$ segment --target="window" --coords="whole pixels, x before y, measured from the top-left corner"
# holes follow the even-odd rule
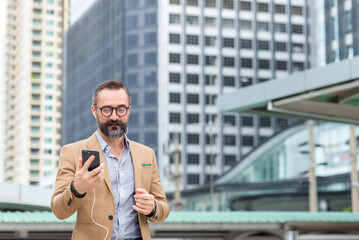
[[[187,5],[192,6],[198,6],[198,0],[187,0]]]
[[[276,61],[276,68],[277,70],[281,70],[286,71],[287,69],[287,62],[285,61]]]
[[[233,115],[224,115],[223,118],[223,123],[226,125],[235,126],[236,124],[236,117]]]
[[[155,13],[148,13],[146,14],[145,15],[145,26],[155,26],[157,23],[157,14]]]
[[[252,127],[253,125],[253,117],[249,116],[242,116],[241,118],[242,126]]]
[[[138,0],[129,0],[128,2],[127,0],[128,6],[129,9],[134,9],[139,7],[139,5]]]
[[[187,94],[187,104],[199,104],[199,95],[197,94]]]
[[[216,27],[216,18],[212,17],[205,17],[205,26],[208,27]]]
[[[198,16],[195,16],[187,15],[186,20],[186,24],[189,25],[194,26],[198,26]]]
[[[234,1],[232,0],[223,0],[223,8],[226,9],[233,9],[234,7]]]
[[[52,122],[52,117],[50,116],[45,116],[45,122]]]
[[[300,71],[304,70],[304,63],[302,62],[293,62],[293,71]]]
[[[216,81],[217,77],[216,75],[205,75],[205,84],[208,85],[212,85],[210,86],[216,85]]]
[[[258,23],[257,27],[258,31],[269,31],[269,23],[267,22],[258,21]]]
[[[286,42],[275,42],[275,51],[280,51],[285,52],[287,51]]]
[[[146,104],[148,105],[149,104],[156,104],[157,102],[157,92],[155,91],[151,91],[153,92],[146,92],[145,95],[144,99]]]
[[[205,97],[205,104],[208,105],[216,105],[216,103],[217,95],[213,94],[206,94]]]
[[[155,45],[157,42],[157,33],[155,32],[151,32],[149,33],[145,33],[145,45]]]
[[[235,135],[224,135],[224,145],[229,146],[235,146],[236,144],[236,139]]]
[[[44,149],[44,153],[47,154],[51,154],[52,152],[52,150],[50,149]]]
[[[244,1],[240,1],[240,9],[244,11],[251,11],[251,2]]]
[[[224,162],[225,166],[233,166],[236,162],[236,156],[234,155],[224,155]]]
[[[233,57],[223,57],[223,66],[226,67],[234,67],[235,65],[235,58]]]
[[[187,144],[197,144],[195,145],[199,144],[199,134],[194,134],[191,133],[187,134]]]
[[[199,59],[198,55],[188,54],[187,55],[187,64],[189,64],[198,65],[199,63]]]
[[[223,18],[222,21],[222,27],[225,28],[234,28],[234,19]]]
[[[190,124],[199,123],[199,114],[195,113],[188,113],[187,116],[187,123]]]
[[[199,76],[196,74],[187,74],[187,84],[199,84]]]
[[[214,36],[205,36],[205,45],[208,46],[216,46],[216,37]]]
[[[171,72],[170,74],[169,72],[169,82],[172,83],[180,83],[181,79],[181,74],[179,73],[175,73]]]
[[[295,15],[303,15],[303,10],[301,6],[292,6],[292,14]]]
[[[303,34],[303,27],[302,25],[294,24],[292,26],[292,32],[296,34]]]
[[[180,63],[180,54],[174,53],[170,53],[169,56],[169,62],[172,63]]]
[[[206,124],[210,124],[210,122],[215,123],[216,121],[217,115],[215,114],[206,114],[205,116],[205,120]]]
[[[206,165],[215,165],[216,159],[216,154],[206,154]]]
[[[130,28],[136,28],[138,25],[138,16],[136,15],[130,15],[132,16],[128,16],[127,19],[127,27]]]
[[[179,123],[177,124],[181,123],[181,113],[177,113],[171,112],[169,114],[169,122],[172,123]]]
[[[178,14],[170,14],[169,17],[169,24],[180,24],[180,15]]]
[[[241,86],[243,87],[252,85],[253,81],[251,77],[241,77],[240,80]]]
[[[199,40],[198,35],[187,35],[186,38],[186,43],[189,45],[197,45],[199,44]]]
[[[170,0],[170,2],[169,0],[170,4],[176,5],[180,5],[180,0]]]
[[[288,126],[288,119],[278,118],[276,120],[276,124],[278,128],[283,128],[287,126]]]
[[[264,127],[268,128],[269,127],[270,129],[271,125],[271,118],[269,117],[259,117],[259,125],[260,127]]]
[[[208,66],[215,66],[216,64],[216,58],[218,57],[214,56],[205,56],[205,65]]]
[[[286,33],[286,24],[284,23],[275,23],[274,28],[275,32]]]
[[[187,155],[187,164],[195,165],[199,165],[199,158],[200,158],[199,154],[195,153],[190,153],[188,154]]]
[[[199,183],[199,174],[187,174],[187,184],[192,185],[198,185]]]
[[[258,12],[269,12],[269,5],[266,3],[258,3],[257,7],[258,5]]]
[[[242,145],[245,146],[254,146],[254,138],[253,136],[243,135],[242,138]]]
[[[269,60],[259,59],[259,69],[270,69],[270,62]]]
[[[46,31],[46,35],[49,36],[54,36],[54,32],[52,31]]]
[[[138,64],[138,55],[136,54],[129,54],[128,57],[128,66],[130,67],[139,65]]]
[[[261,50],[267,50],[271,49],[269,47],[269,41],[258,41],[258,49]]]
[[[304,45],[300,43],[292,43],[292,51],[296,53],[303,53],[304,51]]]
[[[179,93],[169,93],[169,102],[172,103],[181,103],[181,94]]]
[[[275,4],[275,13],[281,14],[285,14],[286,10],[286,9],[285,5],[279,4]]]
[[[51,26],[54,25],[54,20],[46,20],[46,24]]]
[[[146,125],[151,124],[152,124],[152,125],[157,123],[157,112],[153,111],[151,112],[145,112],[144,116],[145,118]]]
[[[153,85],[157,84],[157,73],[155,72],[151,72],[149,71],[145,73],[144,79],[145,81],[145,85]]]
[[[145,53],[144,59],[145,65],[155,65],[157,62],[157,53],[155,52],[148,52],[150,53]]]
[[[176,34],[170,33],[169,36],[169,42],[173,44],[180,44],[180,34]]]
[[[250,39],[241,39],[240,42],[241,48],[246,49],[252,49],[252,40]]]
[[[252,59],[248,58],[242,58],[241,63],[241,67],[244,68],[252,68]]]
[[[130,73],[132,74],[128,74],[127,77],[127,82],[129,85],[130,86],[137,86],[138,84],[138,74],[136,73]]]
[[[232,38],[223,38],[223,47],[234,48],[234,39]]]
[[[223,86],[231,87],[235,87],[235,77],[233,76],[223,76]]]
[[[205,0],[205,7],[211,7],[215,8],[216,6],[216,0]]]
[[[176,140],[179,142],[177,143],[181,143],[181,133],[179,132],[170,132],[169,135],[169,140],[170,142],[174,142]]]
[[[252,22],[249,20],[241,20],[240,23],[240,29],[243,30],[252,30]]]

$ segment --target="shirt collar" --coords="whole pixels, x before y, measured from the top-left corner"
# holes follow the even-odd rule
[[[97,130],[96,133],[95,131],[96,135],[96,136],[98,140],[102,151],[106,151],[105,150],[108,146],[108,144],[102,137],[98,132]],[[129,141],[126,134],[124,134],[124,146],[125,148],[129,148]]]

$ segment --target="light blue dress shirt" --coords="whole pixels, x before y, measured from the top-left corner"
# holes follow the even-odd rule
[[[124,134],[124,148],[120,162],[114,154],[111,153],[109,146],[96,130],[96,135],[101,147],[103,154],[104,154],[111,181],[115,207],[115,212],[112,235],[111,240],[126,238],[137,238],[141,236],[137,213],[132,207],[135,203],[134,197],[135,191],[135,187],[134,172],[131,155],[130,156],[129,142],[127,136]]]

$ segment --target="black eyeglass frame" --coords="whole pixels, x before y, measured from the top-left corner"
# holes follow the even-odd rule
[[[118,116],[121,117],[125,116],[127,114],[130,107],[131,106],[119,105],[118,107],[114,107],[108,106],[99,107],[96,105],[94,105],[95,108],[100,109],[101,114],[105,117],[109,117],[113,114],[113,110],[116,109],[116,111],[115,111]],[[111,109],[111,113],[109,115],[105,115],[103,112],[103,109],[107,109],[105,108],[110,109]],[[122,108],[122,109],[126,109],[125,113],[121,115],[122,114],[119,114],[118,110]]]

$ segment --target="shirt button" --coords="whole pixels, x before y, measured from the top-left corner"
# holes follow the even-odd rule
[[[120,228],[121,231],[123,231],[123,228]]]
[[[121,209],[123,208],[119,208],[119,211],[123,210]]]
[[[109,215],[108,218],[109,220],[113,220],[113,216],[111,215]]]

